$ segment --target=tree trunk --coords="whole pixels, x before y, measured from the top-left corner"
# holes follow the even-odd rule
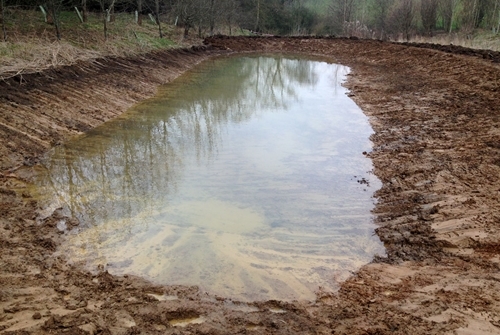
[[[105,10],[103,14],[103,23],[104,35],[106,41],[108,36],[107,31],[107,22],[108,10]]]
[[[56,31],[56,36],[58,40],[61,40],[60,27],[58,15],[57,16],[56,0],[51,0],[50,3],[50,9],[53,19],[54,26]]]
[[[500,7],[499,5],[498,20],[496,33],[499,34],[500,32]],[[500,1],[497,1],[497,3],[500,2]]]
[[[160,19],[159,10],[160,12],[160,7],[159,0],[155,0],[155,5],[156,19],[159,31],[159,37],[162,38],[163,38],[163,36]]]
[[[140,26],[142,26],[142,17],[141,13],[142,11],[142,7],[143,1],[142,0],[137,0],[137,10],[138,14],[137,19],[137,24]]]
[[[256,19],[254,32],[255,31],[257,32],[259,30],[260,12],[260,0],[255,0],[257,1],[256,6]]]
[[[159,37],[162,38],[163,38],[163,36],[161,24],[159,16],[157,18],[158,29],[159,31]]]
[[[88,15],[87,4],[87,0],[82,0],[82,15],[83,21],[85,24],[88,20]]]
[[[7,38],[5,24],[4,4],[4,0],[0,0],[0,7],[1,17],[0,17],[2,24],[2,29],[3,41],[6,42]]]
[[[215,0],[210,0],[210,15],[209,19],[210,27],[210,36],[213,36],[215,21],[215,16],[214,12]]]
[[[101,9],[103,13],[103,22],[104,36],[106,41],[108,37],[108,25],[107,27],[108,18],[110,14],[114,7],[115,0],[112,0],[112,1],[108,9],[105,9],[105,5],[104,0],[101,0],[100,5],[101,3]]]
[[[451,7],[452,5],[451,12],[451,17],[450,21],[449,34],[453,33],[452,32],[453,25],[453,21],[455,18],[455,13],[458,1],[459,0],[451,0]]]
[[[232,13],[231,11],[228,15],[227,20],[229,31],[229,36],[232,36]]]

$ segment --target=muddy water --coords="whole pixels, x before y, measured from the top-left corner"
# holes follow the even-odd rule
[[[140,104],[121,117],[53,150],[46,158],[37,177],[38,191],[46,197],[47,213],[58,207],[80,219],[80,227],[69,231],[64,220],[57,226],[67,234],[66,242],[59,250],[75,262],[83,262],[93,270],[100,264],[115,274],[129,273],[139,275],[163,284],[198,285],[204,290],[241,300],[284,299],[313,299],[316,289],[332,290],[353,271],[385,251],[373,232],[371,210],[374,206],[373,193],[381,184],[371,173],[372,164],[361,152],[370,150],[369,136],[372,131],[363,113],[347,96],[341,84],[348,72],[348,68],[319,61],[271,56],[216,59],[205,63],[163,88],[157,97]]]

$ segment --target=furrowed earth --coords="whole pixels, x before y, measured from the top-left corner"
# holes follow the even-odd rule
[[[0,85],[0,334],[365,334],[500,334],[500,53],[431,45],[396,44],[370,40],[331,38],[225,37],[217,36],[205,40],[205,45],[181,50],[156,52],[132,59],[108,58],[6,79]],[[375,174],[384,184],[375,195],[378,201],[375,209],[376,233],[387,248],[387,257],[377,257],[344,282],[335,295],[318,290],[316,301],[241,303],[200,291],[197,287],[159,286],[133,276],[113,276],[103,268],[92,273],[53,254],[64,237],[56,226],[62,215],[58,209],[49,218],[41,219],[39,204],[28,191],[29,169],[51,147],[117,116],[139,101],[154,95],[158,86],[171,80],[201,61],[220,55],[242,52],[278,52],[314,55],[352,68],[346,84],[352,98],[368,116],[375,133],[372,137],[373,151],[364,153],[373,160]],[[70,227],[80,224],[75,219],[67,218]]]

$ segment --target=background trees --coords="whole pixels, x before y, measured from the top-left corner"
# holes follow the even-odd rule
[[[414,35],[423,35],[432,36],[437,32],[443,34],[459,33],[465,36],[470,36],[479,29],[488,30],[495,34],[499,34],[500,26],[500,0],[329,0],[330,16],[332,32],[337,34],[356,35],[352,30],[346,30],[345,27],[358,26],[357,34],[367,38],[367,34],[360,34],[359,29],[369,30],[372,37],[384,39],[389,38],[395,39],[402,38],[407,39]]]
[[[425,34],[432,36],[436,27],[437,22],[438,6],[439,5],[438,0],[421,0],[420,12],[422,23],[422,27]]]
[[[138,25],[142,25],[143,19],[148,17],[158,25],[159,36],[163,36],[162,23],[174,24],[183,28],[185,37],[191,32],[196,32],[199,37],[220,33],[231,34],[235,32],[290,35],[303,34],[329,34],[387,39],[407,39],[416,34],[431,36],[437,33],[452,33],[459,32],[469,36],[479,28],[486,29],[498,35],[500,28],[500,0],[63,0],[0,0],[0,16],[3,40],[8,37],[8,15],[10,8],[37,9],[42,5],[52,17],[49,23],[54,25],[56,34],[60,39],[61,33],[58,17],[60,10],[73,11],[76,6],[83,12],[83,22],[87,21],[88,12],[101,13],[105,36],[107,36],[107,25],[114,11],[130,13]]]
[[[400,0],[394,4],[392,10],[389,15],[390,30],[393,35],[402,34],[405,39],[409,40],[411,34],[415,24],[415,5],[414,0]]]
[[[359,0],[333,0],[330,5],[329,9],[331,14],[332,26],[334,33],[341,34],[346,32],[346,24],[352,21],[356,12]]]

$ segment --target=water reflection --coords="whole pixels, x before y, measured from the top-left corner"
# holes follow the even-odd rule
[[[370,260],[375,252],[383,252],[380,243],[372,237],[370,210],[372,206],[371,193],[378,185],[378,181],[366,172],[372,169],[369,161],[360,154],[371,147],[368,138],[371,130],[363,114],[346,95],[340,84],[349,69],[341,66],[307,60],[276,57],[238,57],[208,62],[164,88],[157,98],[142,103],[123,116],[51,152],[45,161],[37,182],[42,193],[48,195],[51,208],[62,206],[82,221],[82,228],[71,235],[62,251],[76,260],[84,260],[90,265],[109,264],[110,271],[117,273],[130,272],[146,276],[161,283],[198,285],[216,293],[245,300],[277,298],[281,299],[314,298],[313,291],[319,286],[332,288],[351,271]],[[353,176],[363,176],[371,181],[371,188],[358,184]]]

